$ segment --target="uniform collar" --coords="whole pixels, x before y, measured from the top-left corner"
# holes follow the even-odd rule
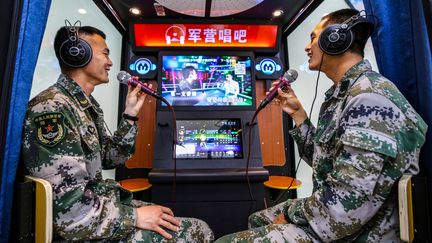
[[[57,83],[67,91],[76,101],[79,105],[82,111],[88,108],[93,106],[96,110],[99,110],[99,105],[97,101],[91,96],[87,96],[79,85],[72,79],[68,76],[64,74],[61,74],[58,79]]]
[[[325,100],[327,100],[333,97],[339,99],[343,99],[346,95],[348,90],[354,83],[363,73],[372,69],[371,65],[368,60],[363,59],[348,70],[344,75],[341,80],[336,86],[334,85],[328,90],[326,91],[325,96]]]

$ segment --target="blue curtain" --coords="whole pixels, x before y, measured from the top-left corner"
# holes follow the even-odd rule
[[[372,37],[375,53],[380,73],[394,82],[427,123],[429,127],[426,142],[422,150],[420,158],[420,174],[428,178],[429,196],[429,202],[432,202],[432,89],[432,51],[430,48],[430,40],[428,37],[425,17],[422,0],[363,0],[366,12],[377,16],[378,20],[378,26],[377,30]],[[431,214],[428,218],[432,218]]]
[[[1,179],[0,208],[0,242],[7,242],[9,234],[12,205],[14,184],[19,157],[21,142],[21,132],[27,103],[29,98],[33,76],[48,16],[51,0],[24,0],[23,3],[20,27],[16,53],[16,57],[9,110],[7,134]]]

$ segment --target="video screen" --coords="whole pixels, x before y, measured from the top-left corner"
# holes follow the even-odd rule
[[[173,106],[188,107],[230,106],[235,107],[253,107],[253,102],[252,67],[252,58],[249,56],[240,56],[214,55],[210,56],[198,55],[162,55],[161,90],[162,96]],[[162,106],[167,106],[163,103]]]
[[[241,123],[240,119],[223,119],[221,120],[177,120],[177,141],[175,157],[178,159],[230,159],[243,158],[242,138],[241,129]]]

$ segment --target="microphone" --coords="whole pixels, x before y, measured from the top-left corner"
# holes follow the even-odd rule
[[[136,87],[139,83],[141,86],[141,91],[147,94],[152,96],[157,99],[161,99],[161,96],[157,94],[157,92],[144,85],[143,83],[136,79],[132,78],[132,77],[128,72],[124,71],[120,71],[117,76],[118,81],[123,84],[130,85],[133,87]]]
[[[263,100],[259,106],[259,109],[262,109],[270,103],[278,94],[278,88],[280,88],[283,90],[297,79],[298,75],[297,71],[293,69],[288,69],[280,79],[279,83],[275,86],[273,90],[271,90],[264,100]]]

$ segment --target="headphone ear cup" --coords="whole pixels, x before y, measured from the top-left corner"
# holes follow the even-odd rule
[[[70,68],[80,68],[86,66],[90,61],[92,57],[92,50],[90,45],[85,40],[81,39],[78,40],[76,46],[72,41],[68,39],[61,44],[59,52],[62,63]]]
[[[352,43],[354,39],[354,35],[352,31],[342,28],[340,24],[335,24],[329,26],[322,31],[320,35],[318,43],[321,50],[327,54],[332,55],[337,55],[343,53],[348,50]]]

